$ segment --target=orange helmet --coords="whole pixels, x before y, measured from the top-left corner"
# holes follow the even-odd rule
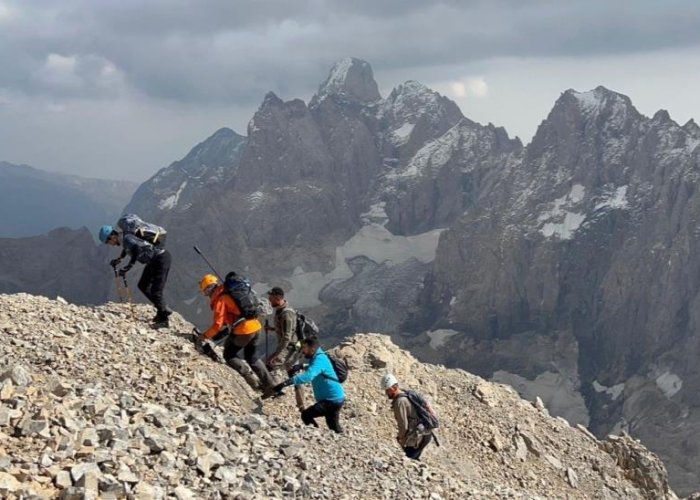
[[[212,287],[218,285],[219,281],[216,276],[211,274],[207,274],[200,280],[199,284],[200,292],[204,293],[208,292]]]

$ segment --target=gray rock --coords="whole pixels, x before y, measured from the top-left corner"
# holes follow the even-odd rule
[[[0,381],[10,380],[17,386],[22,387],[31,384],[33,379],[31,374],[27,368],[21,365],[15,365],[1,374],[0,375]]]

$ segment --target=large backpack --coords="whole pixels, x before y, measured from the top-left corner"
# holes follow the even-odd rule
[[[225,276],[224,283],[224,290],[232,297],[239,309],[244,319],[255,319],[265,316],[268,312],[264,304],[253,290],[249,282],[245,277],[241,276],[234,272],[230,272]]]
[[[324,377],[331,380],[334,380],[342,384],[347,380],[349,370],[349,366],[345,358],[340,358],[333,354],[329,353],[325,353],[328,357],[335,373],[337,380],[324,374]]]
[[[434,410],[425,398],[420,394],[411,390],[405,390],[400,395],[400,397],[407,397],[409,401],[413,406],[415,408],[419,418],[419,430],[428,431],[439,427],[439,420]],[[421,425],[424,429],[420,429]]]
[[[315,322],[300,312],[296,311],[296,331],[297,339],[300,341],[313,336],[318,336],[320,331],[318,327]]]
[[[155,224],[143,221],[137,214],[125,214],[118,220],[117,225],[124,234],[132,234],[145,241],[158,246],[163,246],[168,232],[163,228]]]

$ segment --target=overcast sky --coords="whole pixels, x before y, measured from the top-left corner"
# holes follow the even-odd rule
[[[286,99],[298,97],[309,100],[336,60],[350,55],[370,62],[383,95],[407,79],[419,80],[458,102],[465,115],[481,123],[493,122],[528,142],[560,93],[569,88],[587,90],[601,84],[630,96],[640,111],[648,115],[663,107],[680,123],[700,116],[700,0],[482,0],[478,1],[372,0],[57,0],[0,0],[0,160],[30,164],[44,169],[99,177],[144,180],[224,125],[245,135],[246,125],[269,89]]]

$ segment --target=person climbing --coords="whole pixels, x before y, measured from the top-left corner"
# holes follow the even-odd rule
[[[167,280],[172,260],[170,252],[164,248],[165,236],[165,230],[153,224],[143,222],[140,218],[128,213],[119,220],[117,227],[123,231],[121,235],[115,226],[105,225],[100,228],[98,236],[101,242],[113,246],[124,246],[120,256],[110,261],[110,265],[114,268],[128,255],[130,259],[127,265],[118,270],[118,275],[124,277],[137,261],[146,265],[138,282],[137,286],[144,295],[156,308],[156,314],[152,321],[152,327],[157,328],[169,328],[169,317],[173,312],[166,304],[163,293]]]
[[[343,386],[339,381],[329,357],[320,346],[317,336],[313,336],[302,340],[302,353],[310,363],[303,373],[296,374],[274,387],[274,391],[279,391],[288,386],[293,385],[298,386],[311,382],[316,403],[301,412],[301,417],[304,424],[318,427],[315,418],[324,416],[328,427],[336,433],[343,433],[339,420],[340,413],[345,401],[345,394]]]
[[[226,363],[243,376],[247,383],[255,390],[261,390],[268,396],[274,383],[264,363],[257,353],[257,349],[260,341],[262,326],[258,319],[246,319],[242,314],[239,307],[231,295],[226,292],[224,285],[220,283],[218,278],[211,274],[206,274],[199,282],[200,291],[210,299],[210,306],[213,312],[213,324],[200,337],[200,341],[219,340],[225,338],[223,356]],[[237,357],[242,350],[244,360]]]
[[[393,374],[385,374],[381,380],[381,385],[387,396],[392,402],[392,407],[398,428],[397,440],[408,458],[419,460],[425,448],[433,440],[433,430],[437,425],[437,419],[432,409],[419,394],[409,391],[401,391],[398,380]],[[428,413],[427,418],[421,415],[424,409]]]
[[[297,312],[290,307],[285,297],[284,290],[279,287],[273,287],[268,293],[270,304],[274,310],[274,331],[276,335],[276,350],[267,357],[267,365],[275,378],[279,381],[279,373],[286,374],[301,360],[301,344],[298,340],[297,333]],[[301,386],[294,386],[296,404],[300,411],[304,409],[303,391]]]

